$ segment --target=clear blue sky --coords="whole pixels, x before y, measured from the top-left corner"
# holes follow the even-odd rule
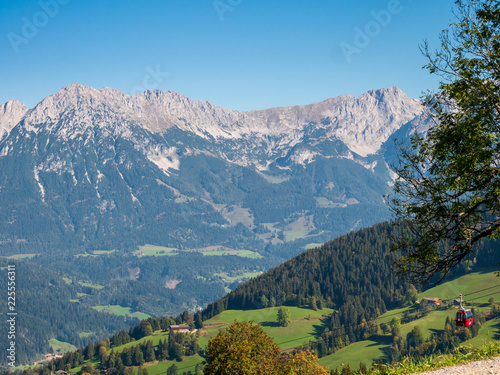
[[[419,51],[419,46],[426,37],[434,48],[439,47],[438,35],[452,20],[453,0],[306,0],[74,0],[1,0],[0,8],[0,103],[16,98],[31,108],[45,97],[74,82],[98,88],[112,87],[130,94],[143,88],[172,90],[196,99],[208,100],[219,106],[240,110],[246,110],[311,103],[344,94],[358,95],[370,89],[398,86],[412,97],[418,98],[424,90],[437,88],[438,80],[422,68],[426,61]],[[365,38],[359,36],[359,30],[366,34]]]

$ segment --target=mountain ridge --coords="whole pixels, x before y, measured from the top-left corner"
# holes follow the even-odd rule
[[[284,137],[287,144],[293,146],[303,135],[307,124],[314,122],[326,129],[330,137],[338,138],[354,152],[362,156],[376,153],[391,134],[413,118],[422,113],[423,109],[419,101],[410,98],[396,87],[368,91],[357,98],[351,95],[345,95],[311,104],[241,112],[219,107],[207,101],[194,100],[172,91],[150,90],[130,96],[118,90],[106,87],[100,90],[74,83],[45,98],[33,108],[25,111],[23,117],[26,124],[38,124],[60,119],[67,110],[74,109],[84,120],[89,107],[103,107],[120,113],[129,120],[137,123],[153,133],[163,133],[174,127],[191,132],[206,139],[236,139],[262,137],[275,138]],[[13,123],[0,117],[0,127],[10,131]],[[270,141],[269,151],[278,143]],[[21,117],[17,113],[15,119]],[[400,114],[399,118],[393,114]]]
[[[357,98],[347,95],[307,105],[241,112],[218,107],[207,101],[197,101],[171,91],[148,91],[131,96],[111,88],[96,89],[75,83],[46,98],[29,110],[16,101],[4,106],[4,115],[0,117],[0,125],[5,132],[0,142],[0,183],[3,199],[4,228],[0,234],[8,244],[37,235],[22,223],[61,240],[77,234],[82,245],[90,238],[99,238],[111,248],[124,240],[128,248],[147,243],[172,246],[219,246],[257,250],[269,245],[284,245],[298,238],[323,241],[347,231],[387,219],[389,214],[383,199],[392,183],[393,174],[385,156],[391,154],[387,140],[398,131],[425,117],[421,104],[395,87],[370,91]],[[206,231],[213,232],[216,228],[221,232],[208,242]],[[34,226],[34,212],[45,219]],[[194,225],[199,228],[196,234],[185,229]],[[153,229],[166,226],[168,235]],[[240,223],[246,230],[234,233]],[[119,235],[124,228],[129,232],[126,236]],[[191,218],[189,222],[184,219],[188,212]],[[139,238],[131,234],[140,230]],[[116,241],[108,241],[115,233]],[[20,192],[19,185],[27,188]],[[209,212],[210,219],[203,218]]]

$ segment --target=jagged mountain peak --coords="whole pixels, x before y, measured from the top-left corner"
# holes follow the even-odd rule
[[[64,87],[54,94],[46,97],[27,113],[24,126],[26,131],[30,131],[36,133],[42,129],[49,131],[56,131],[64,135],[80,133],[84,132],[86,128],[101,127],[111,127],[122,126],[126,123],[128,119],[126,115],[120,111],[116,104],[126,102],[129,96],[118,90],[107,88],[100,90],[88,86],[84,86],[79,83],[75,83]]]
[[[423,107],[419,101],[408,97],[403,91],[396,87],[392,87],[387,89],[371,90],[357,97],[346,95],[327,99],[321,102],[303,106],[273,108],[268,110],[247,112],[248,116],[261,121],[267,121],[268,128],[278,131],[287,132],[302,129],[310,123],[315,123],[325,128],[330,136],[340,139],[353,151],[363,156],[377,152],[384,141],[388,139],[392,133],[423,112]]]
[[[4,113],[8,111],[11,111],[15,109],[20,109],[27,110],[27,108],[24,104],[19,102],[17,99],[13,99],[15,100],[10,100],[5,103],[0,105],[1,111],[0,113]]]
[[[374,100],[381,103],[385,103],[386,105],[397,104],[403,103],[407,106],[416,106],[420,107],[421,103],[419,100],[411,98],[403,91],[394,85],[393,87],[371,90],[370,90],[363,94],[358,98],[361,100]]]
[[[0,105],[0,139],[12,129],[25,115],[28,110],[26,106],[17,100],[10,100],[4,104]]]
[[[383,88],[368,90],[365,94],[373,96],[382,96],[386,94],[390,95],[403,96],[408,97],[405,92],[398,87],[397,86],[393,86],[391,87]]]

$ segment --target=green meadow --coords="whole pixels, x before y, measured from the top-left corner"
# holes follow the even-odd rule
[[[147,244],[143,246],[139,246],[139,250],[135,252],[134,251],[134,255],[138,257],[151,256],[171,256],[176,255],[178,254],[177,249],[169,247],[159,246]]]
[[[165,375],[168,368],[175,363],[178,368],[178,374],[183,374],[184,372],[191,371],[193,374],[197,364],[202,362],[205,360],[198,355],[193,356],[184,357],[182,362],[172,361],[164,361],[149,365],[146,366],[150,375]]]
[[[280,327],[276,324],[278,307],[273,307],[257,310],[228,310],[204,322],[204,328],[198,332],[200,347],[206,347],[210,339],[235,321],[252,321],[261,325],[264,331],[270,335],[283,351],[290,350],[310,341],[317,340],[326,327],[325,318],[334,311],[326,309],[316,311],[301,307],[289,307],[291,314],[291,321],[288,327]],[[487,311],[491,306],[486,302],[492,297],[500,303],[500,292],[496,289],[500,282],[493,272],[480,272],[467,275],[435,287],[419,294],[417,298],[428,297],[436,297],[450,300],[455,298],[457,292],[474,296],[476,303],[483,303],[476,309]],[[361,361],[368,366],[380,359],[385,359],[392,340],[391,335],[375,335],[366,340],[354,343],[334,353],[319,360],[319,364],[331,369],[339,368],[347,364],[357,370]],[[419,326],[425,338],[442,330],[447,316],[453,320],[457,309],[451,306],[445,309],[434,309],[426,316],[408,323],[401,325],[401,333],[403,337],[415,327]],[[181,362],[165,361],[146,364],[150,375],[164,374],[173,363],[177,364],[179,372],[194,371],[196,364],[202,362],[203,358],[197,356],[187,357]],[[500,340],[500,317],[485,323],[478,336],[461,345],[480,347],[486,342]],[[168,332],[156,331],[153,335],[112,349],[119,354],[124,348],[137,345],[151,340],[156,347],[160,340],[168,339]],[[395,317],[401,318],[406,311],[418,308],[418,304],[388,311],[377,319],[377,323],[388,323]],[[131,312],[129,308],[115,305],[93,307],[97,310],[109,312],[118,315],[126,315],[141,314]],[[247,273],[230,277],[227,273],[220,273],[216,275],[225,278],[228,283],[243,277],[253,277],[261,273]],[[71,371],[76,372],[79,368]]]
[[[155,349],[158,345],[160,340],[163,340],[168,339],[169,332],[168,331],[164,331],[158,330],[153,333],[153,335],[145,337],[135,341],[116,347],[112,349],[115,353],[120,353],[126,348],[127,348],[145,343],[151,340]],[[111,353],[111,349],[107,351],[109,352],[107,353]]]
[[[94,250],[81,254],[76,255],[76,257],[96,257],[100,255],[109,255],[115,252],[117,250]]]
[[[486,270],[485,272],[475,272],[437,286],[429,290],[419,294],[419,298],[425,297],[447,299],[458,299],[462,293],[466,302],[481,303],[487,303],[489,299],[493,297],[498,302],[500,302],[500,277],[496,277],[496,272]]]
[[[80,334],[79,332],[79,337],[82,338],[90,337],[91,336],[95,334],[94,332],[81,332]]]
[[[146,319],[150,317],[150,315],[140,312],[132,312],[131,308],[127,307],[123,307],[119,305],[108,305],[106,306],[99,306],[91,307],[94,309],[101,312],[105,312],[110,314],[122,316],[136,317],[141,320]]]
[[[214,276],[217,276],[223,279],[228,284],[230,284],[238,280],[249,279],[255,277],[256,277],[262,274],[262,272],[250,272],[238,274],[234,276],[231,276],[226,273],[222,272],[220,273],[215,273]]]
[[[81,286],[88,287],[99,290],[104,288],[104,286],[102,285],[90,283],[84,282],[78,282]]]
[[[216,250],[212,250],[204,249],[200,252],[205,256],[219,256],[236,255],[236,256],[248,258],[253,259],[259,259],[263,258],[263,256],[256,252],[255,252],[248,250],[236,250],[230,249]]]
[[[50,341],[49,339],[49,345],[52,347],[53,353],[60,354],[62,354],[71,351],[75,351],[78,349],[73,345],[65,342],[59,341],[55,339],[51,339]]]
[[[259,259],[263,257],[260,254],[256,252],[248,250],[239,250],[216,246],[199,249],[193,249],[183,250],[183,252],[199,252],[206,256],[221,256],[234,255],[254,259]],[[173,256],[178,255],[180,250],[175,248],[153,245],[147,244],[143,246],[139,246],[139,250],[138,250],[133,254],[138,257],[151,256]]]
[[[419,299],[426,297],[450,300],[456,299],[461,293],[465,295],[465,299],[475,303],[486,303],[492,296],[496,302],[500,302],[500,278],[496,276],[496,272],[487,270],[483,272],[472,273],[434,287],[417,295]],[[319,364],[332,369],[348,364],[353,369],[358,369],[361,361],[369,366],[380,358],[385,358],[388,349],[391,344],[391,336],[386,336],[376,336],[366,340],[354,343],[334,353],[319,360]],[[401,325],[401,333],[404,338],[415,326],[419,326],[425,338],[444,329],[446,318],[449,317],[454,321],[457,309],[452,306],[445,310],[434,309],[428,315],[417,320]],[[462,344],[464,346],[482,347],[485,342],[500,340],[500,317],[485,323],[476,337]],[[395,317],[402,318],[404,312],[415,308],[416,306],[406,306],[401,308],[390,310],[376,319],[377,323],[388,323]],[[479,310],[489,311],[490,305],[477,308]]]
[[[372,363],[378,361],[379,358],[385,359],[386,355],[385,351],[390,344],[392,340],[390,337],[378,336],[377,338],[357,342],[339,350],[335,353],[319,359],[318,363],[322,366],[332,369],[338,368],[341,369],[344,365],[349,364],[351,368],[356,370],[359,369],[359,364],[362,362],[369,367]]]
[[[83,282],[77,281],[78,284],[85,287],[88,287],[99,290],[104,288],[104,286],[102,285],[85,282]],[[66,277],[62,277],[63,280],[68,284],[73,284],[73,280],[69,278]],[[85,293],[77,293],[79,296],[86,295]]]
[[[207,328],[205,328],[209,335],[199,338],[199,342],[202,347],[208,343],[210,337],[215,335],[226,326],[231,324],[235,321],[253,321],[260,324],[264,330],[269,334],[282,349],[289,349],[300,346],[305,342],[317,339],[326,327],[325,323],[321,319],[333,312],[332,308],[315,311],[307,308],[293,307],[289,307],[291,314],[291,321],[289,327],[279,327],[277,323],[277,317],[278,307],[274,307],[258,310],[228,310],[211,319],[204,322]]]
[[[38,254],[15,254],[17,255],[13,255],[6,257],[9,259],[28,259],[32,258]]]

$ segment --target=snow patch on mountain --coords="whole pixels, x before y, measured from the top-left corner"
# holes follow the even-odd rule
[[[304,149],[294,152],[294,153],[291,157],[292,162],[296,163],[294,164],[299,164],[304,166],[314,161],[315,156],[319,154],[318,153],[310,150]]]
[[[97,170],[97,181],[99,184],[104,177],[105,177],[104,174],[102,174],[100,170]]]
[[[165,149],[158,146],[149,151],[147,156],[149,160],[159,167],[168,177],[170,174],[170,169],[180,170],[180,162],[179,158],[177,154],[177,148],[172,147]]]
[[[4,157],[8,155],[9,153],[9,145],[3,145],[3,147],[1,149],[0,153],[0,157]],[[1,135],[0,138],[1,140]]]
[[[63,172],[69,171],[66,167],[66,163],[63,159],[62,161],[59,155],[52,154],[47,157],[45,161],[38,166],[38,170],[40,171],[47,172],[54,172],[60,174]]]
[[[34,176],[35,180],[37,183],[40,190],[41,195],[42,199],[42,201],[44,201],[45,195],[45,190],[43,186],[40,181],[39,174],[37,168],[34,168],[33,173],[34,171]]]
[[[378,161],[375,161],[371,163],[367,163],[362,161],[363,160],[354,160],[354,161],[372,172],[376,172],[374,170],[378,163]]]

